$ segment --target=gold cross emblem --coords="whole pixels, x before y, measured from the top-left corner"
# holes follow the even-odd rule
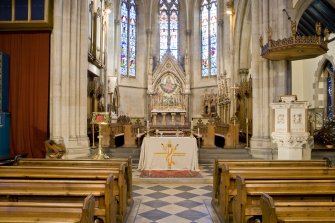
[[[173,145],[171,142],[171,140],[167,140],[169,141],[164,145],[165,144],[161,143],[162,147],[163,148],[165,152],[158,152],[153,154],[160,155],[165,155],[165,157],[168,167],[168,169],[171,169],[172,166],[175,165],[175,161],[174,163],[173,158],[175,156],[185,156],[186,153],[180,153],[176,152],[176,150],[179,144]]]

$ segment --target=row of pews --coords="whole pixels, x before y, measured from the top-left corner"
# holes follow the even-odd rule
[[[313,223],[320,222],[335,222],[335,168],[332,167],[332,163],[328,160],[292,161],[282,161],[276,160],[272,161],[258,160],[216,160],[214,168],[212,205],[221,221],[225,223],[229,222],[238,223],[249,223],[256,222],[260,223],[295,222]]]
[[[36,159],[17,159],[12,162],[11,166],[9,162],[2,162],[3,166],[0,166],[0,222],[76,222],[85,223],[102,222],[107,223],[126,222],[128,215],[133,204],[132,191],[132,162],[130,158],[128,159],[90,160],[58,160]]]

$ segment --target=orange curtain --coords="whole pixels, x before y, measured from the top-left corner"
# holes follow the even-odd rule
[[[45,157],[44,141],[48,138],[48,121],[49,87],[49,73],[50,43],[50,32],[13,32],[9,33],[5,32],[0,34],[0,51],[8,54],[10,58],[10,80],[9,111],[11,114],[11,128],[10,132],[11,136],[10,142],[11,156],[19,154],[27,154],[28,157],[34,157],[38,158]]]

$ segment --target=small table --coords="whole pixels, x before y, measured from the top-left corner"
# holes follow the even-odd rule
[[[197,145],[196,138],[192,137],[145,137],[142,144],[140,157],[138,169],[141,170],[186,170],[199,171],[198,156],[198,149]]]

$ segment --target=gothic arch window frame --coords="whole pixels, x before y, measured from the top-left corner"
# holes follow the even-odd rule
[[[216,77],[218,70],[218,59],[217,50],[218,44],[217,40],[218,40],[217,36],[218,28],[217,26],[218,22],[218,0],[202,0],[200,7],[200,29],[201,35],[200,33],[201,39],[201,78],[212,77]],[[211,15],[215,10],[215,16],[216,18],[213,24],[211,22]],[[207,24],[203,24],[203,17],[207,15]],[[203,14],[205,8],[208,15]],[[204,41],[206,41],[208,45],[204,45]],[[215,5],[214,11],[212,10]],[[212,55],[213,51],[215,53]],[[215,39],[214,35],[215,33]]]
[[[160,46],[159,49],[160,59],[161,61],[166,53],[170,53],[178,60],[179,55],[180,29],[180,4],[179,0],[160,0],[159,3],[159,42]],[[161,25],[162,27],[161,19],[162,15],[163,11],[167,17],[167,31],[166,39],[167,40],[163,41],[161,40],[165,37],[161,35]],[[171,24],[171,17],[176,14],[176,24]],[[171,29],[172,31],[174,27],[175,29],[175,34],[171,36]],[[166,48],[162,49],[162,43],[166,44]],[[176,41],[171,41],[172,37],[176,38]],[[175,26],[171,28],[171,25]],[[172,46],[173,48],[170,47]]]
[[[136,56],[137,50],[136,52],[137,43],[136,45],[137,37],[137,9],[135,0],[121,0],[120,9],[120,22],[121,20],[120,31],[120,73],[121,77],[125,77],[136,78]],[[123,17],[125,12],[127,13],[125,22]],[[134,30],[134,33],[130,32]],[[131,20],[134,19],[134,21]],[[125,31],[122,30],[125,29]]]

